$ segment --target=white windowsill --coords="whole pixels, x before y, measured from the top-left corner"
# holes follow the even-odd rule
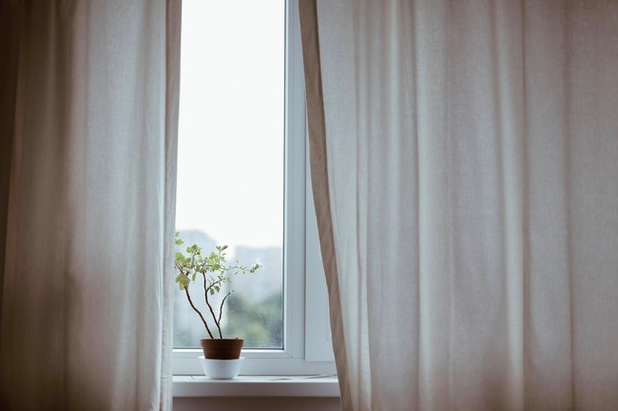
[[[330,375],[316,375],[314,376],[239,376],[232,380],[213,380],[203,376],[173,376],[173,397],[180,397],[339,397],[338,377]]]

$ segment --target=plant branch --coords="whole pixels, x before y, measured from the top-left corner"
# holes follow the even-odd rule
[[[219,314],[217,323],[220,324],[222,316],[222,312],[224,304],[226,300],[234,291],[233,289],[232,291],[228,292],[221,302],[219,309]]]
[[[210,311],[212,317],[218,330],[219,336],[219,338],[223,338],[221,329],[220,324],[217,320],[214,310],[208,299],[208,293],[212,286],[207,286],[206,283],[206,274],[202,273],[204,281],[203,280],[204,286],[204,296],[206,304]]]
[[[195,306],[191,298],[189,293],[188,286],[184,288],[185,292],[185,293],[190,304],[193,309],[200,317],[211,339],[215,337],[213,335],[209,328],[207,323],[199,309]]]

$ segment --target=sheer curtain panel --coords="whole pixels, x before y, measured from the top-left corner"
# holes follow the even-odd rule
[[[314,193],[330,297],[333,334],[343,405],[348,410],[618,410],[618,1],[493,0],[346,1],[300,0]]]
[[[176,145],[179,53],[180,2],[159,0],[59,1],[1,1],[0,6],[0,151],[0,260],[1,268],[0,409],[5,410],[152,410],[171,408],[171,378],[168,358],[171,351],[171,306]]]

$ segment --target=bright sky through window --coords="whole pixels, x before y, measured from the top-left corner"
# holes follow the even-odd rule
[[[176,229],[198,229],[204,231],[219,244],[244,245],[255,247],[281,245],[283,228],[284,34],[284,9],[282,1],[237,0],[233,1],[183,0],[182,24],[181,89],[179,131],[179,149]]]

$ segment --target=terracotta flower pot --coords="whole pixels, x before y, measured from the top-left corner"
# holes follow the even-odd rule
[[[236,338],[237,339],[201,339],[200,341],[203,351],[205,359],[239,359],[244,340]]]

